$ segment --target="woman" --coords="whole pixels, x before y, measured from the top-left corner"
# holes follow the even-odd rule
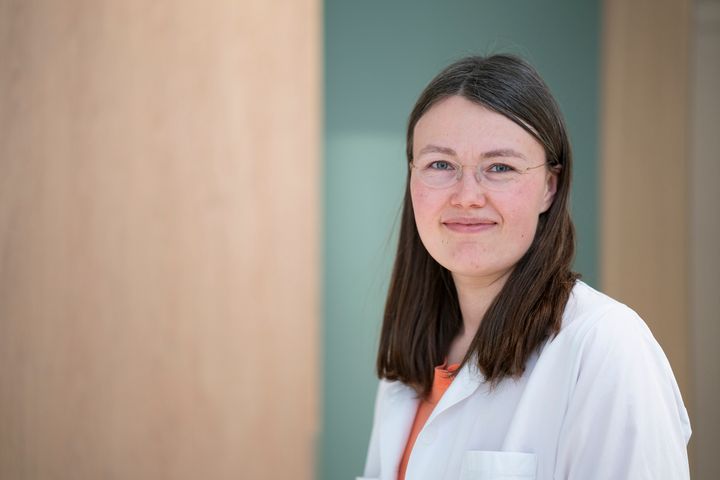
[[[377,365],[380,382],[364,478],[401,479],[689,479],[686,446],[691,432],[688,417],[667,359],[643,321],[631,309],[585,285],[570,269],[574,253],[574,229],[567,209],[572,165],[569,142],[559,108],[538,73],[521,59],[505,55],[464,58],[442,71],[424,90],[410,116],[407,134],[408,177],[398,248],[384,316]]]

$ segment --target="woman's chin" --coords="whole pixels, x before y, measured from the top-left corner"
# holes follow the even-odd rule
[[[466,264],[457,264],[446,268],[452,273],[453,278],[457,281],[468,282],[480,282],[484,284],[491,284],[500,279],[506,278],[510,271],[512,270],[512,266],[501,266],[479,265],[475,266]]]

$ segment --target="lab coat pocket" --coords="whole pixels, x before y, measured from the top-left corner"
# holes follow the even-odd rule
[[[537,461],[536,454],[532,453],[493,451],[467,451],[464,456],[461,467],[460,480],[534,480],[536,476]]]

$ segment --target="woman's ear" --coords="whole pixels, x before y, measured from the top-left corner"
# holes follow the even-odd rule
[[[559,167],[551,166],[546,173],[545,190],[542,209],[540,213],[543,213],[549,209],[552,204],[557,191],[558,178],[559,174]]]

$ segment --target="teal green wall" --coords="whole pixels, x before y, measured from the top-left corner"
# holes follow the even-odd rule
[[[395,246],[395,225],[398,217],[405,173],[404,132],[406,118],[421,88],[445,65],[467,54],[505,52],[520,54],[536,66],[552,89],[567,119],[575,154],[573,209],[579,239],[576,268],[591,285],[597,281],[598,216],[597,179],[599,60],[599,2],[571,0],[452,1],[402,0],[386,1],[328,0],[325,4],[325,68],[324,289],[322,429],[319,440],[318,477],[326,480],[351,479],[361,474],[371,425],[373,401],[377,382],[373,369],[385,291]]]

